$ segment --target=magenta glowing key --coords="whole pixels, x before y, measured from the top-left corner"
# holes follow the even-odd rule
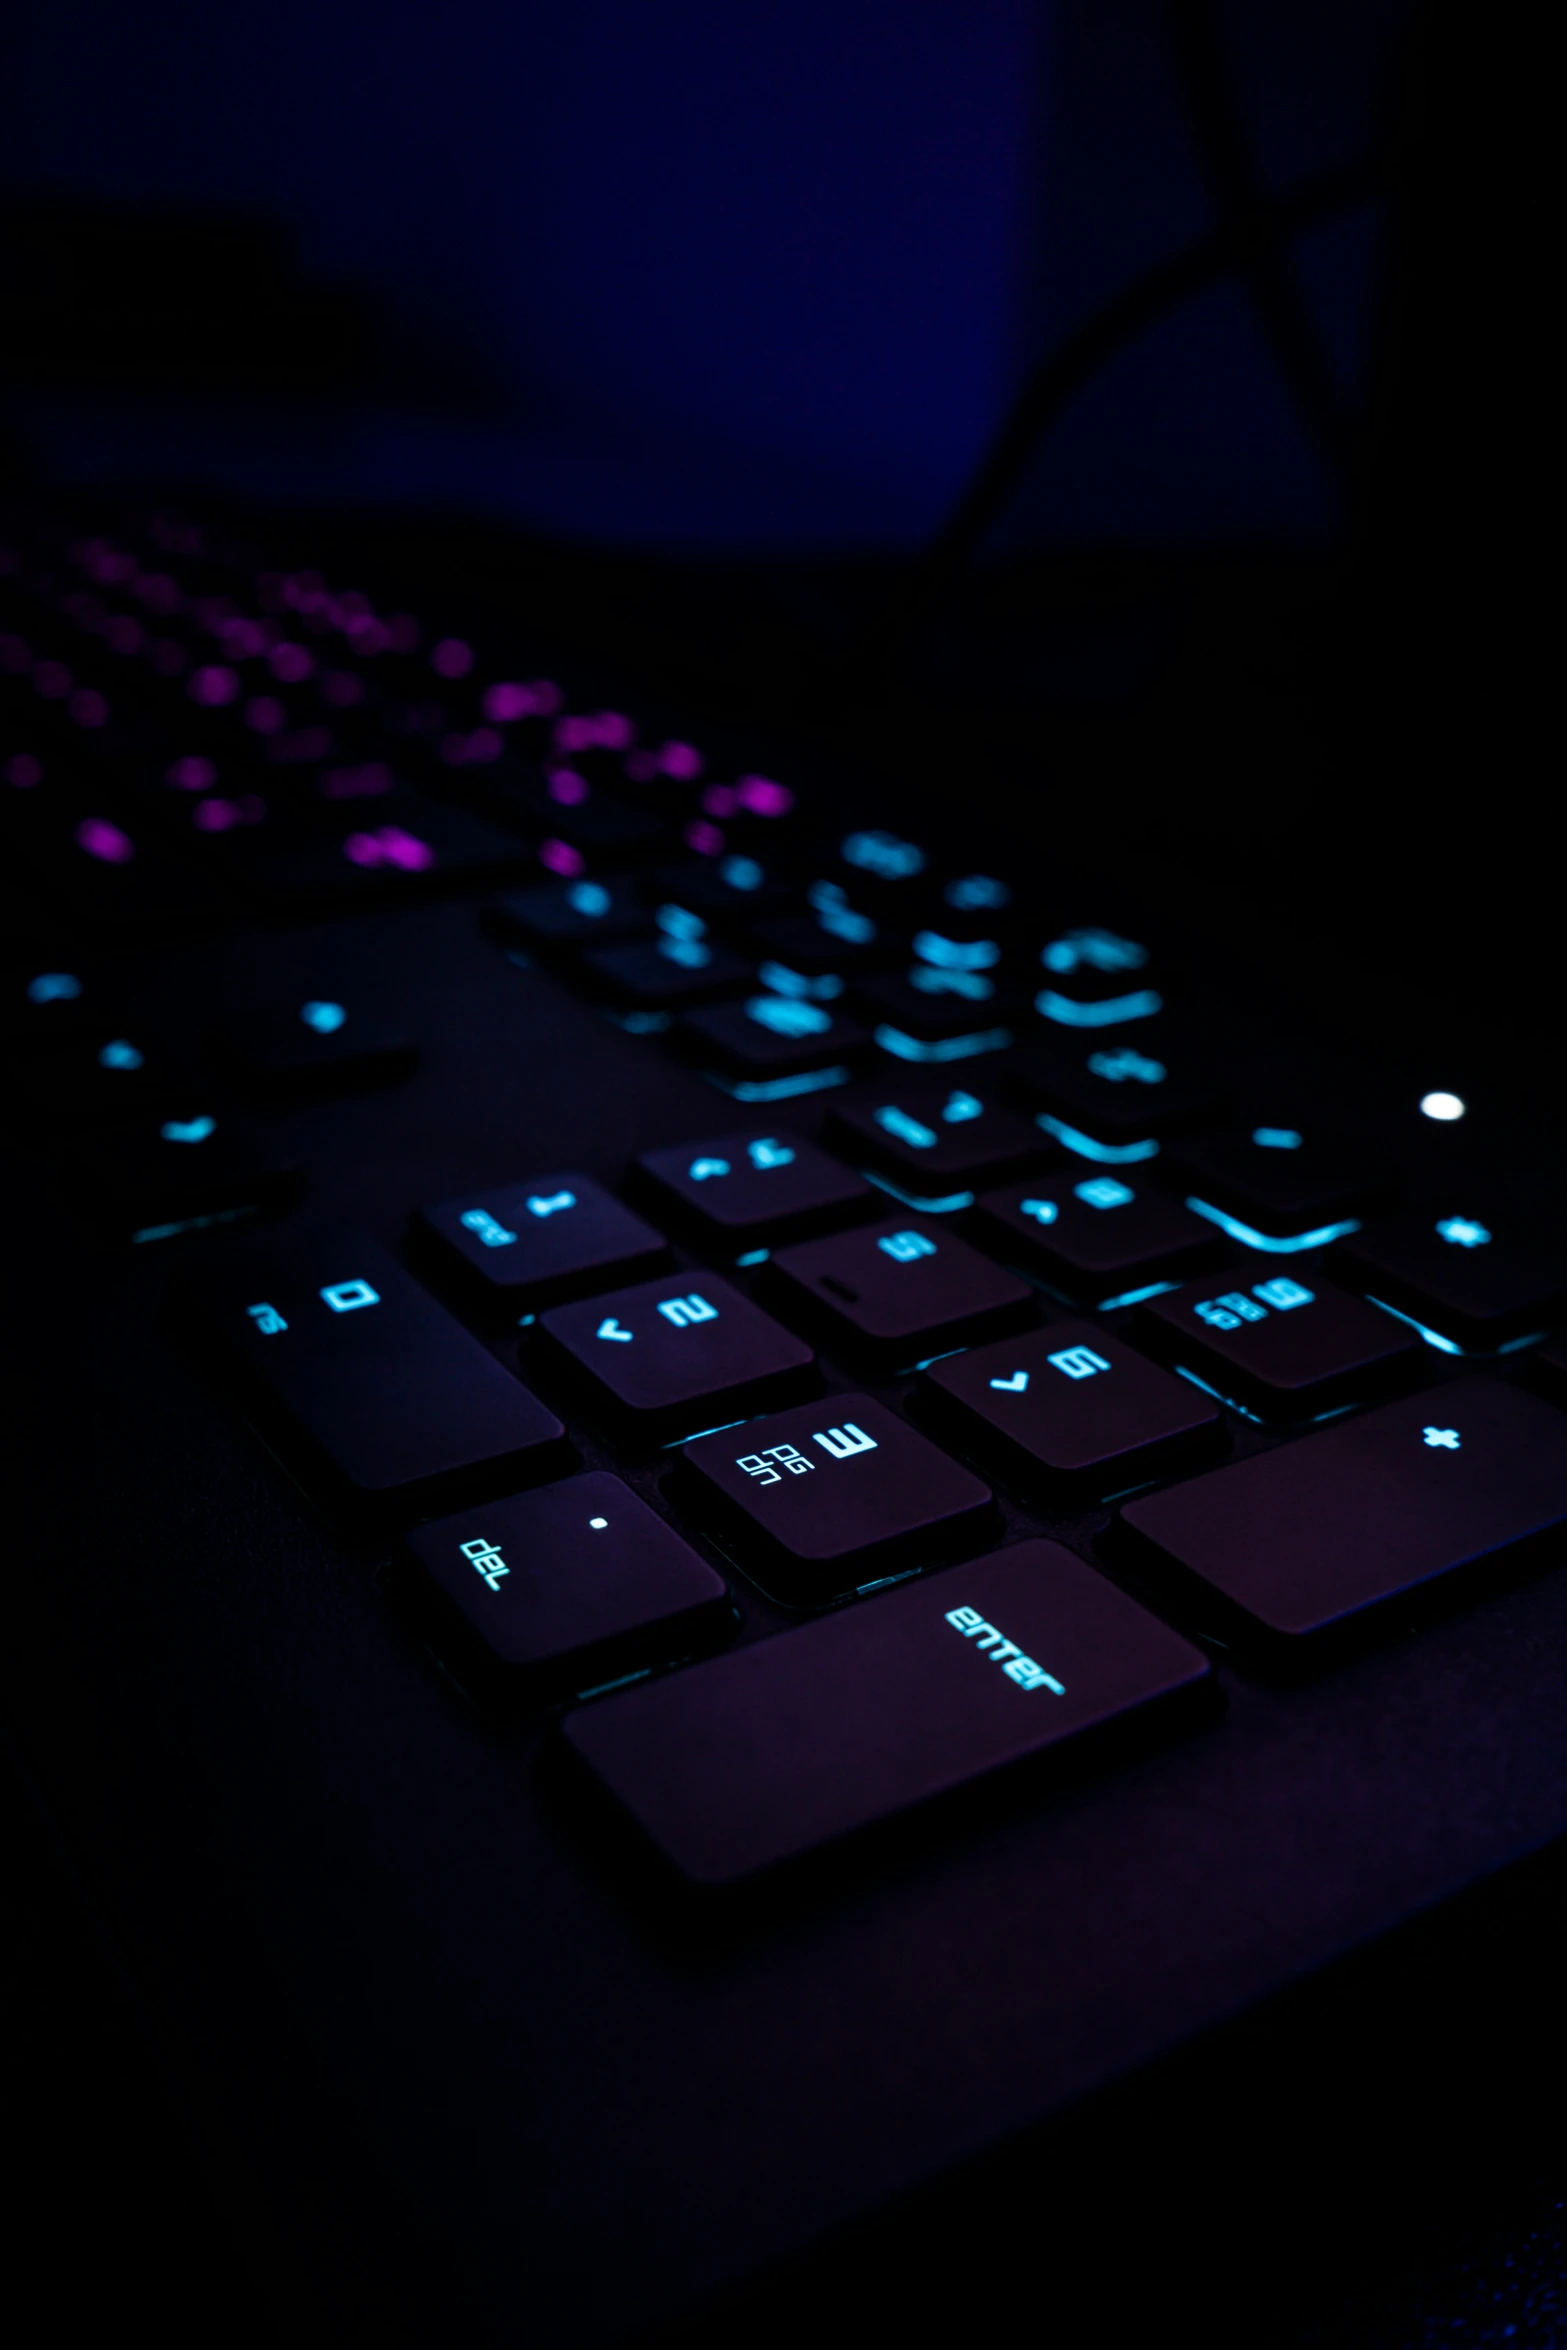
[[[197,829],[209,833],[223,832],[237,825],[251,825],[265,820],[266,803],[256,794],[245,794],[237,801],[216,797],[199,800],[192,810],[192,820]]]
[[[431,665],[441,677],[454,680],[467,676],[474,664],[473,649],[461,639],[448,638],[439,641],[433,649],[430,657]]]
[[[274,674],[282,684],[292,684],[300,682],[311,675],[315,666],[313,657],[306,648],[294,642],[284,640],[273,645],[268,655],[269,664]]]
[[[540,679],[528,683],[504,682],[493,684],[485,690],[482,706],[484,716],[494,724],[506,724],[528,718],[553,716],[560,708],[562,697],[561,689],[553,681]]]
[[[619,713],[604,711],[592,714],[574,714],[559,719],[553,731],[553,738],[556,748],[566,754],[596,749],[627,750],[633,741],[635,730],[629,718]]]
[[[547,869],[560,876],[570,878],[580,875],[585,869],[585,860],[575,848],[560,839],[550,838],[542,843],[538,852],[540,863]]]
[[[589,786],[581,775],[570,769],[555,770],[547,778],[548,795],[558,804],[568,806],[579,805],[589,797]]]
[[[77,845],[99,862],[118,865],[130,861],[136,853],[134,843],[118,826],[103,818],[87,818],[77,825],[73,836]]]
[[[787,814],[794,806],[794,795],[788,788],[772,780],[760,776],[748,775],[739,780],[735,790],[740,804],[752,814],[766,818],[778,818]]]
[[[5,779],[13,788],[28,790],[35,788],[42,782],[44,771],[42,762],[31,753],[20,752],[13,755],[6,763],[4,770]]]
[[[212,761],[198,754],[177,759],[167,771],[166,781],[172,788],[189,792],[205,792],[217,781],[217,769]]]
[[[203,665],[192,674],[187,690],[192,700],[205,707],[218,707],[233,702],[240,690],[240,682],[234,670],[224,665]]]
[[[391,867],[405,871],[422,871],[435,864],[435,853],[430,845],[398,827],[386,826],[373,833],[360,832],[350,835],[343,845],[343,853],[348,859],[365,868]]]
[[[711,857],[722,854],[726,846],[726,836],[717,826],[699,819],[687,827],[684,836],[686,844],[698,854]]]
[[[104,696],[94,689],[84,688],[71,695],[69,710],[73,722],[84,728],[91,729],[102,728],[108,721],[108,706]]]

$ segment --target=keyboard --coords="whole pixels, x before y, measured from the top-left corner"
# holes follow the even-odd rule
[[[298,567],[280,532],[165,511],[26,509],[0,529],[0,799],[12,878],[5,992],[24,1506],[15,1598],[21,1745],[210,2131],[240,2147],[280,2260],[341,2312],[371,2287],[395,2334],[606,2343],[697,2320],[752,2325],[783,2277],[925,2280],[942,2227],[1029,2214],[1028,2166],[1134,2092],[1200,2147],[1188,2051],[1245,2069],[1259,2017],[1301,2048],[1300,1994],[1374,1952],[1393,2009],[1414,2002],[1431,1926],[1559,1838],[1567,1815],[1560,1661],[1567,1620],[1567,1266],[1544,1146],[1420,1072],[1322,1035],[1225,961],[1221,921],[1121,901],[951,802],[917,811],[808,746],[657,706],[582,648]]]

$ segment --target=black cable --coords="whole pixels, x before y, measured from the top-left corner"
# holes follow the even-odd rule
[[[1267,201],[1255,175],[1241,112],[1233,89],[1215,0],[1167,0],[1168,37],[1196,149],[1208,179],[1219,224],[1236,224],[1265,209]],[[1254,311],[1305,428],[1346,486],[1352,462],[1352,436],[1318,337],[1285,250],[1275,241],[1260,250],[1245,270]]]
[[[1251,206],[1211,235],[1152,268],[1095,312],[1029,374],[961,494],[932,540],[912,561],[892,597],[848,650],[838,678],[843,688],[883,672],[936,608],[1009,502],[1043,435],[1074,394],[1105,362],[1170,310],[1236,269],[1252,270],[1302,229],[1365,200],[1378,186],[1378,166],[1367,161],[1314,176],[1282,195]]]

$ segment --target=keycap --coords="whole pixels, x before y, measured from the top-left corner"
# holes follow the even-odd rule
[[[901,1360],[972,1341],[1031,1318],[1034,1298],[1027,1284],[980,1253],[947,1228],[919,1218],[897,1218],[779,1251],[773,1261],[774,1284],[786,1307],[818,1319],[852,1352],[868,1352]]]
[[[1004,1048],[1012,1042],[1019,1006],[1016,999],[973,975],[916,965],[904,972],[866,975],[854,987],[855,1006],[872,1024],[877,1044],[894,1059],[918,1065],[964,1062]]]
[[[1567,1422],[1552,1404],[1479,1374],[1397,1402],[1127,1505],[1120,1518],[1142,1557],[1199,1578],[1239,1612],[1243,1626],[1283,1642],[1309,1642],[1445,1575],[1495,1557],[1562,1523],[1567,1514]]]
[[[1268,1418],[1305,1419],[1363,1394],[1418,1362],[1419,1341],[1408,1327],[1328,1282],[1312,1267],[1307,1280],[1298,1274],[1258,1276],[1255,1267],[1215,1273],[1147,1301],[1135,1310],[1138,1342],[1209,1383],[1222,1399]]]
[[[1149,950],[1142,944],[1096,924],[1063,929],[1047,941],[1039,955],[1041,983],[1033,1001],[1037,1013],[1054,1028],[1097,1032],[1152,1017],[1163,1009],[1164,996],[1156,981]]]
[[[301,1188],[298,1164],[248,1122],[220,1103],[201,1101],[135,1120],[115,1130],[111,1146],[84,1152],[79,1141],[48,1154],[56,1160],[58,1185],[105,1234],[141,1245],[285,1207]]]
[[[568,952],[581,947],[618,944],[653,933],[652,913],[629,880],[608,877],[564,881],[505,893],[485,908],[485,924],[501,937],[514,937],[537,953]]]
[[[1029,1122],[1001,1104],[993,1088],[972,1072],[961,1078],[941,1079],[886,1077],[833,1098],[826,1129],[834,1146],[895,1174],[902,1185],[919,1194],[945,1195],[999,1179],[1049,1159],[1050,1147]]]
[[[604,1699],[570,1716],[563,1731],[568,1743],[685,1878],[707,1886],[733,1885],[939,1797],[991,1780],[996,1773],[1117,1729],[1170,1734],[1204,1707],[1210,1670],[1202,1654],[1057,1543],[1031,1540],[837,1611],[821,1620]]]
[[[1224,1426],[1218,1406],[1187,1382],[1171,1376],[1124,1342],[1089,1322],[1068,1322],[958,1353],[932,1365],[924,1375],[924,1406],[934,1425],[1002,1462],[1017,1476],[1108,1492],[1171,1473],[1220,1441]]]
[[[393,799],[366,800],[360,820],[344,826],[340,837],[274,849],[257,833],[254,852],[243,835],[227,835],[244,862],[234,868],[245,887],[267,900],[288,904],[370,903],[422,894],[460,879],[494,883],[529,863],[526,851],[516,837],[455,806],[400,793]]]
[[[896,958],[896,945],[889,949],[873,921],[851,908],[846,901],[824,900],[825,924],[821,912],[758,921],[749,933],[754,952],[762,959],[764,974],[771,964],[796,981],[837,982],[828,1001],[843,994],[849,973],[878,966]]]
[[[28,1057],[17,1070],[18,1090],[30,1113],[29,1123],[35,1136],[55,1121],[138,1119],[190,1095],[195,1082],[189,1061],[138,1021],[62,1045],[53,1052]]]
[[[384,1510],[426,1509],[458,1500],[464,1491],[529,1482],[564,1466],[563,1424],[372,1239],[351,1233],[301,1239],[263,1254],[246,1252],[187,1276],[180,1295],[204,1332],[220,1344],[251,1385],[267,1419],[281,1413],[309,1466],[335,1495]]]
[[[1493,1349],[1547,1328],[1562,1315],[1567,1269],[1544,1255],[1508,1241],[1496,1217],[1455,1213],[1409,1214],[1372,1225],[1343,1242],[1335,1256],[1365,1290],[1428,1326],[1436,1337],[1460,1349]]]
[[[754,979],[753,965],[721,943],[708,938],[691,939],[663,936],[656,940],[595,950],[582,955],[580,969],[585,980],[616,1000],[637,1007],[665,1009],[738,993]]]
[[[822,1004],[770,993],[757,993],[738,1001],[690,1011],[680,1020],[680,1036],[702,1061],[729,1080],[727,1088],[739,1100],[783,1099],[817,1087],[798,1085],[790,1081],[810,1075],[834,1084],[845,1081],[852,1062],[863,1055],[870,1042],[868,1031]]]
[[[1136,1301],[1137,1291],[1176,1279],[1222,1251],[1221,1236],[1164,1192],[1122,1170],[1087,1173],[1077,1171],[1010,1185],[983,1194],[976,1203],[976,1225],[984,1241],[1036,1273],[1064,1296],[1103,1306]]]
[[[653,1271],[668,1253],[665,1237],[590,1176],[572,1172],[535,1177],[524,1183],[460,1196],[419,1209],[415,1227],[425,1240],[434,1242],[447,1266],[509,1312],[623,1284],[628,1278]]]
[[[1318,1246],[1345,1235],[1361,1217],[1393,1201],[1398,1187],[1397,1175],[1376,1152],[1340,1138],[1306,1131],[1288,1120],[1263,1124],[1209,1141],[1180,1142],[1170,1147],[1170,1175],[1185,1184],[1189,1205],[1242,1245],[1265,1247],[1280,1239]]]
[[[904,1566],[930,1564],[983,1537],[994,1516],[990,1488],[881,1403],[864,1394],[837,1394],[701,1437],[685,1447],[686,1475],[679,1481],[688,1505],[776,1597],[799,1603],[836,1596]]]
[[[643,1154],[635,1164],[660,1213],[675,1219],[716,1249],[748,1251],[844,1223],[876,1205],[879,1196],[856,1174],[800,1136],[753,1127]]]
[[[557,1360],[588,1380],[591,1401],[647,1438],[664,1439],[765,1409],[802,1391],[812,1381],[815,1359],[812,1349],[718,1275],[705,1271],[679,1274],[601,1295],[588,1302],[559,1306],[541,1316],[539,1328]]]
[[[585,1691],[656,1662],[675,1661],[732,1627],[733,1610],[723,1578],[622,1480],[606,1471],[591,1471],[525,1494],[483,1503],[419,1528],[405,1537],[405,1551],[445,1600],[459,1668],[471,1661],[487,1668],[486,1687],[537,1698],[567,1690]]]
[[[1218,1097],[1215,1086],[1165,1033],[1164,1022],[1140,1026],[1135,1036],[1077,1040],[1025,1048],[1009,1064],[1009,1084],[1038,1112],[1045,1131],[1072,1142],[1080,1135],[1119,1154],[1140,1141],[1164,1138],[1211,1116]]]
[[[649,876],[640,886],[649,906],[667,902],[683,905],[706,919],[723,933],[781,913],[798,900],[798,892],[754,856],[737,854],[690,863]]]
[[[259,1088],[273,1094],[318,1095],[397,1081],[411,1073],[418,1059],[411,1041],[394,1023],[326,990],[291,1001],[259,1006],[233,1014],[225,1024],[220,1042],[248,1079]]]

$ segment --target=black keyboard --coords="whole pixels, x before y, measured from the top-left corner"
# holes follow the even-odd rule
[[[589,661],[335,582],[188,516],[21,513],[0,532],[0,800],[13,880],[3,1022],[17,1126],[11,1168],[28,1534],[15,1589],[22,1742],[103,1909],[249,2161],[301,2272],[375,2278],[419,2341],[456,2305],[461,2339],[621,2340],[903,2213],[940,2179],[1169,2070],[1176,2049],[1263,2014],[1560,1835],[1567,1818],[1560,1661],[1567,1630],[1567,1288],[1559,1199],[1452,1091],[1312,1036],[1230,971],[1204,922],[1106,901],[1024,843],[983,854],[958,808],[931,826],[855,779],[606,689]]]

